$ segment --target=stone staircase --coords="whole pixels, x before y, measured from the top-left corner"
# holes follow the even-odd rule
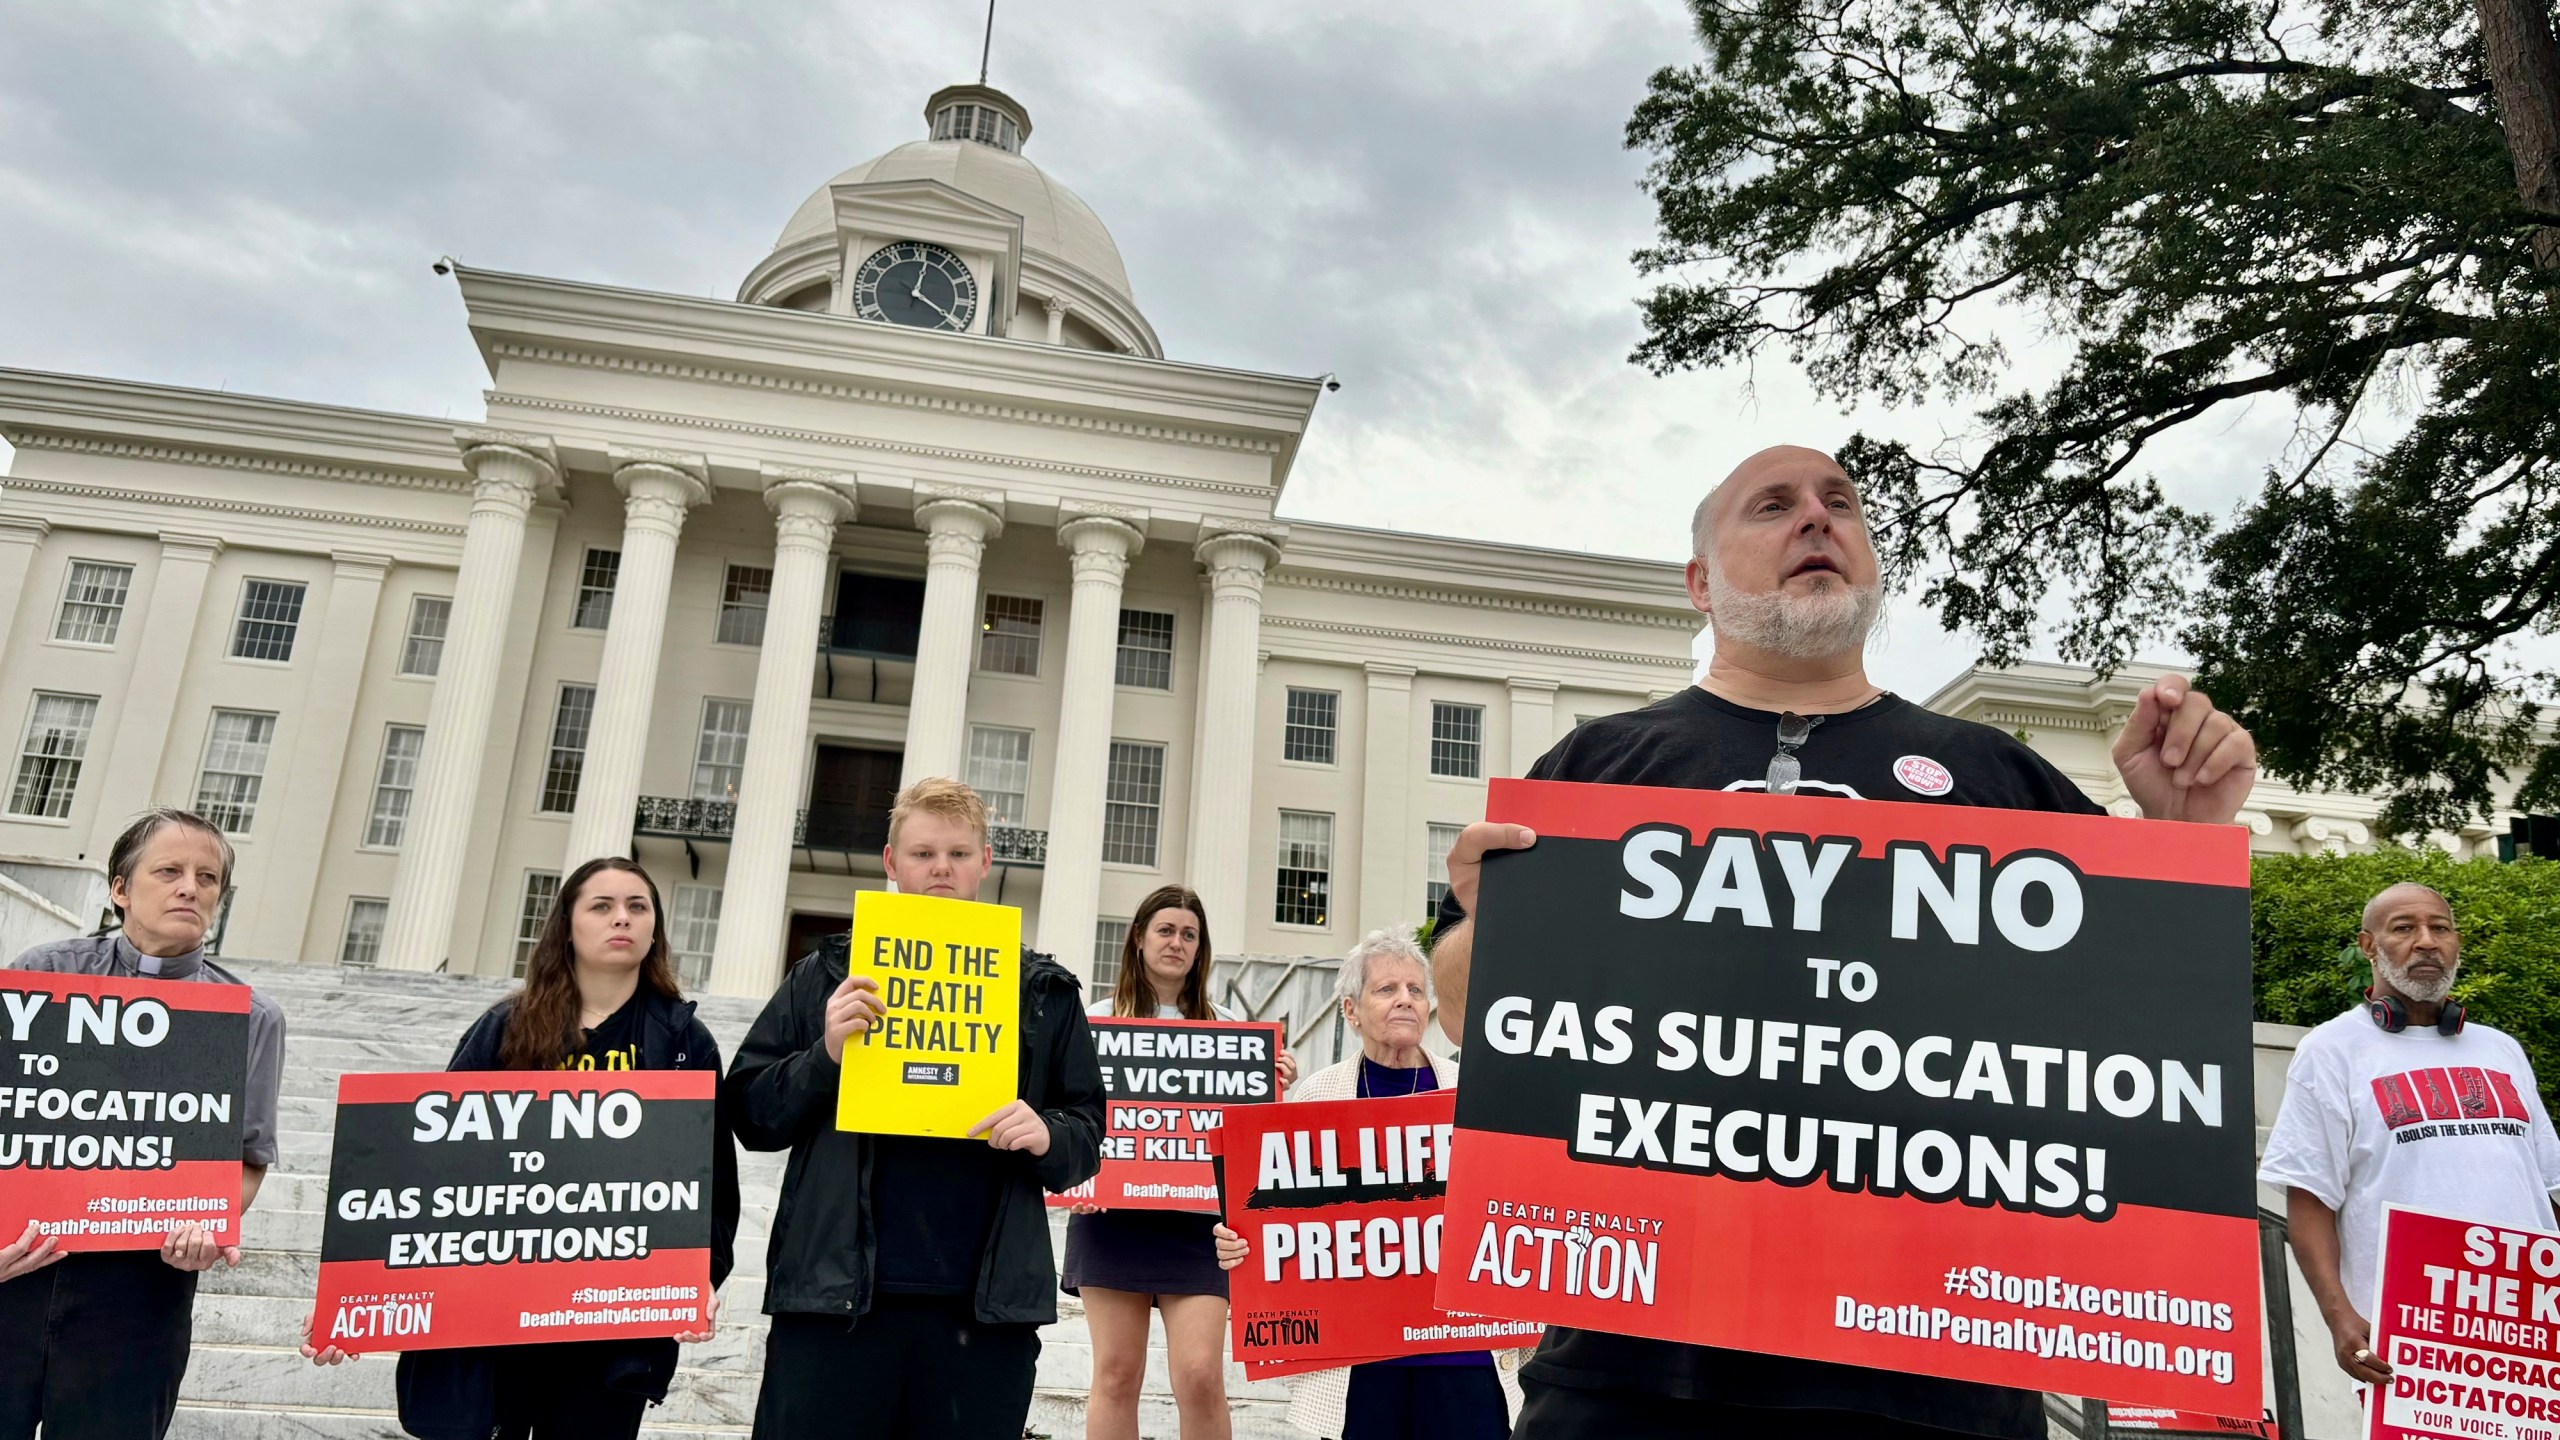
[[[440,1070],[467,1024],[510,987],[507,981],[280,964],[225,962],[284,1007],[288,1017],[287,1059],[280,1116],[282,1158],[246,1219],[242,1264],[205,1274],[195,1311],[195,1348],[172,1435],[179,1440],[398,1440],[392,1358],[380,1355],[332,1368],[313,1367],[297,1351],[316,1280],[337,1078],[346,1071]],[[766,1237],[784,1157],[741,1152],[742,1211],[735,1272],[723,1287],[720,1335],[709,1344],[687,1346],[666,1403],[648,1412],[645,1440],[705,1440],[748,1433],[759,1387],[765,1325],[761,1312]],[[1091,1372],[1090,1344],[1080,1306],[1062,1294],[1060,1322],[1044,1330],[1030,1429],[1046,1436],[1080,1437]],[[1227,1387],[1239,1440],[1282,1440],[1286,1392],[1277,1382],[1249,1382],[1230,1360]],[[1149,1355],[1139,1423],[1143,1436],[1173,1438],[1179,1432],[1159,1333]],[[702,1001],[701,1015],[730,1055],[760,1007],[752,1001],[715,997]],[[1061,1214],[1052,1245],[1064,1245]]]

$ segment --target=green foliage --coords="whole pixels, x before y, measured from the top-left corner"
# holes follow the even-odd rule
[[[2560,862],[2545,860],[2455,862],[2437,850],[2388,848],[2371,854],[2257,857],[2252,863],[2252,934],[2256,1019],[2315,1026],[2354,1004],[2370,980],[2370,969],[2352,945],[2365,901],[2390,884],[2408,881],[2429,885],[2447,896],[2461,934],[2461,965],[2454,991],[2475,1018],[2513,1034],[2525,1048],[2547,1097],[2559,1094],[2560,1078]]]
[[[2465,0],[2137,0],[1692,0],[1704,62],[1657,72],[1626,133],[1648,153],[1660,240],[1636,261],[1663,282],[1642,302],[1647,333],[1633,358],[1659,372],[1753,360],[1774,344],[1834,400],[1973,407],[1972,429],[1929,453],[1859,434],[1838,449],[1863,488],[1888,573],[1925,580],[1921,598],[2005,664],[2057,613],[2063,656],[2112,669],[2147,637],[2178,628],[2218,700],[2252,724],[2266,770],[2296,784],[2390,791],[2384,831],[2407,835],[2487,812],[2501,770],[2526,778],[2519,808],[2560,808],[2560,746],[2538,722],[2560,676],[2522,669],[2505,647],[2560,622],[2560,275],[2535,268],[2531,236],[2553,217],[2524,209]],[[2146,470],[2146,446],[2178,425],[2226,425],[2250,403],[2289,406],[2298,442],[2236,516],[2220,519],[2173,506]],[[2071,352],[2059,377],[2023,389],[1990,324],[2005,304]],[[2400,439],[2366,449],[2355,422],[2376,416]]]

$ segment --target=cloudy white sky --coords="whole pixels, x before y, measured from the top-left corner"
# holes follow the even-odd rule
[[[922,133],[921,102],[938,85],[974,76],[982,0],[458,4],[392,0],[37,0],[0,8],[0,364],[472,418],[484,381],[452,284],[429,273],[439,252],[492,268],[727,298],[804,196],[841,169]],[[1651,238],[1651,212],[1621,130],[1652,69],[1696,55],[1677,0],[1322,0],[1205,4],[1163,0],[1002,1],[989,78],[1026,103],[1037,129],[1025,152],[1097,209],[1122,247],[1137,295],[1173,358],[1302,374],[1338,372],[1283,504],[1289,515],[1670,559],[1684,556],[1686,514],[1704,485],[1768,442],[1834,443],[1860,423],[1929,441],[1964,426],[1960,412],[1840,414],[1784,364],[1658,380],[1625,362],[1639,334],[1630,252]],[[2285,438],[2286,414],[2276,410],[2212,417],[2163,457],[2175,494],[2223,509]],[[1881,683],[1923,697],[1969,661],[1973,648],[1903,601],[1874,666]],[[2030,316],[2005,318],[2030,373],[2042,362]]]

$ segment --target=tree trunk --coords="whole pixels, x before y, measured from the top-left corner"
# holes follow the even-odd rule
[[[2489,77],[2515,171],[2520,199],[2527,208],[2544,215],[2560,215],[2560,41],[2555,39],[2549,0],[2475,0]],[[2538,267],[2560,270],[2560,226],[2544,226],[2537,231],[2532,242]]]

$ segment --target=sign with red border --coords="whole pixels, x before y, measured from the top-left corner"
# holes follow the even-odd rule
[[[251,992],[245,986],[197,981],[138,980],[32,971],[0,971],[0,1226],[14,1240],[32,1219],[66,1251],[153,1249],[180,1223],[195,1222],[222,1244],[238,1244]]]
[[[2395,1205],[2384,1208],[2376,1293],[2370,1312],[2372,1347],[2392,1369],[2388,1382],[2365,1389],[2366,1440],[2545,1440],[2560,1435],[2560,1235],[2468,1221]]]
[[[1536,1344],[1539,1325],[1442,1311],[1432,1298],[1442,1254],[1443,1215],[1454,1097],[1443,1091],[1405,1097],[1240,1107],[1230,1112],[1221,1137],[1229,1192],[1225,1222],[1249,1243],[1245,1261],[1230,1273],[1232,1353],[1260,1375],[1355,1362],[1400,1355],[1503,1349]]]
[[[342,1076],[313,1324],[314,1342],[350,1353],[670,1335],[701,1330],[710,1293],[716,1075],[687,1071],[475,1072]]]
[[[1216,1132],[1230,1106],[1271,1103],[1281,1096],[1276,1059],[1283,1037],[1278,1023],[1096,1018],[1090,1024],[1106,1097],[1106,1122],[1098,1174],[1083,1185],[1047,1196],[1053,1208],[1085,1203],[1108,1209],[1151,1209],[1217,1213],[1221,1205],[1214,1165]]]
[[[1494,781],[1488,817],[1533,828],[1535,846],[1488,857],[1476,914],[1440,1303],[1555,1324],[2217,1414],[2261,1412],[2246,834],[2234,828],[1820,797]]]

